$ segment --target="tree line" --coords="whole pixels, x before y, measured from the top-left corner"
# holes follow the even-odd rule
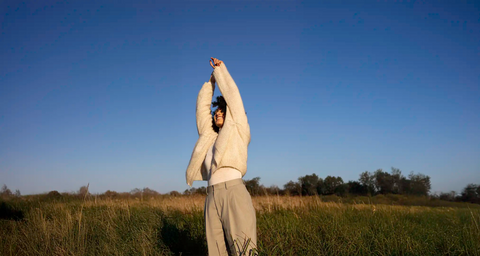
[[[449,201],[480,203],[480,185],[472,184],[468,184],[459,195],[454,190],[448,193],[430,194],[431,186],[430,176],[419,173],[416,174],[412,172],[406,176],[403,175],[400,169],[392,167],[390,173],[379,169],[373,172],[366,171],[361,173],[357,181],[349,181],[345,183],[341,177],[337,176],[328,176],[323,179],[314,173],[299,177],[297,181],[290,181],[283,185],[283,189],[275,185],[268,187],[260,184],[260,176],[249,180],[245,180],[245,185],[252,196],[273,195],[308,196],[315,195],[358,196],[370,196],[392,194],[419,196],[428,196],[439,199]],[[206,187],[188,189],[184,191],[183,195],[201,194],[205,194]]]
[[[374,172],[370,172],[366,171],[362,173],[357,181],[351,181],[345,182],[340,176],[328,176],[323,179],[314,173],[299,177],[297,181],[290,181],[285,184],[282,190],[276,186],[265,187],[259,183],[260,178],[258,177],[246,181],[247,188],[252,195],[273,194],[289,195],[293,196],[324,195],[331,195],[344,196],[348,195],[371,196],[382,194],[398,194],[407,195],[426,196],[429,194],[431,187],[430,177],[420,173],[416,174],[412,172],[407,176],[402,175],[400,170],[392,167],[390,173],[379,169]]]
[[[246,188],[252,196],[273,195],[306,196],[318,195],[355,196],[370,196],[392,194],[422,196],[429,196],[443,200],[476,203],[480,203],[480,185],[474,184],[468,184],[459,195],[454,190],[448,193],[430,194],[431,186],[430,177],[420,173],[416,174],[412,172],[407,176],[403,175],[400,169],[392,167],[390,173],[379,169],[374,172],[365,171],[360,174],[358,180],[345,182],[340,176],[329,176],[322,178],[315,173],[299,177],[297,181],[289,181],[280,188],[275,185],[268,187],[260,184],[260,177],[256,177],[245,181]],[[96,196],[111,198],[137,198],[141,199],[162,196],[162,194],[152,189],[148,188],[139,189],[135,188],[129,192],[117,192],[109,190],[102,194],[97,194]],[[82,186],[78,191],[69,193],[60,193],[57,191],[51,191],[44,195],[46,198],[55,199],[69,196],[77,196],[83,198],[91,194],[88,191],[88,186]],[[177,191],[172,191],[164,195],[172,196],[191,195],[199,194],[206,195],[206,186],[198,188],[190,188],[181,193]],[[21,197],[21,192],[17,189],[14,194],[5,184],[0,191],[0,198],[4,199],[8,198]]]

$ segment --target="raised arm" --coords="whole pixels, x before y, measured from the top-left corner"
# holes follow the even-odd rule
[[[249,131],[248,121],[241,96],[237,86],[228,71],[224,63],[218,59],[212,58],[214,65],[210,63],[214,69],[213,73],[217,84],[219,88],[221,93],[225,99],[228,108],[232,115],[232,118],[237,125],[241,125],[245,127]]]
[[[212,125],[212,121],[211,108],[210,108],[213,95],[214,91],[214,84],[215,82],[213,76],[212,76],[209,82],[205,82],[200,91],[197,98],[196,109],[196,114],[197,130],[199,135],[209,132],[214,132]]]

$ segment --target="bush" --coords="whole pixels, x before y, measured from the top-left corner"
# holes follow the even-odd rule
[[[46,199],[58,199],[62,198],[62,196],[58,191],[54,190],[55,191],[50,191],[48,194],[47,192]]]
[[[182,194],[177,191],[172,191],[168,194],[171,196],[177,197],[182,196],[180,195]]]
[[[117,192],[113,191],[107,190],[103,195],[108,198],[112,198],[110,199],[118,197],[119,194]]]

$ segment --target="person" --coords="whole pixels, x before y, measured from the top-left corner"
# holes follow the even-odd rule
[[[214,70],[208,82],[204,83],[197,97],[196,110],[196,121],[199,137],[194,148],[186,173],[187,184],[191,187],[194,180],[206,180],[208,184],[204,215],[205,219],[208,255],[237,255],[241,253],[245,255],[253,255],[257,244],[256,223],[256,217],[251,198],[242,180],[247,170],[248,146],[251,138],[250,129],[241,96],[237,87],[223,62],[215,58],[211,58],[210,63]],[[212,114],[210,105],[214,94],[215,82],[222,93],[212,105],[218,108]]]

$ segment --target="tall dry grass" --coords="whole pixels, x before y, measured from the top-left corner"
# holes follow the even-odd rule
[[[252,198],[257,213],[258,249],[261,255],[447,255],[480,255],[480,208],[474,205],[470,209],[461,203],[456,207],[431,207],[365,203],[369,200],[354,200],[349,203],[343,203],[341,198],[266,196]],[[47,201],[21,200],[6,202],[10,210],[23,213],[23,218],[5,218],[0,221],[0,255],[180,255],[206,255],[206,246],[204,230],[203,211],[205,196],[164,197],[135,199],[103,199],[91,197],[80,200]]]

